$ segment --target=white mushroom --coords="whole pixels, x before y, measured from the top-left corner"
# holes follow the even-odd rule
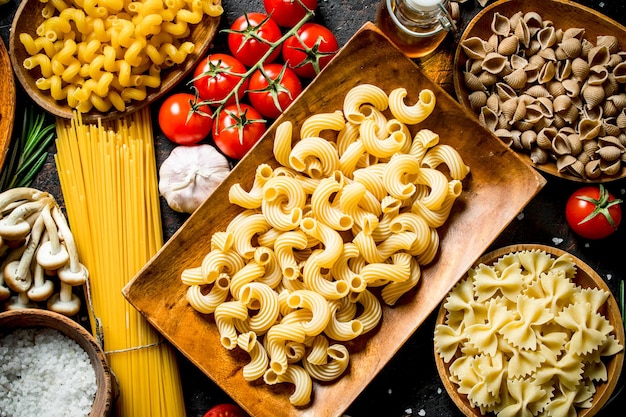
[[[52,209],[52,216],[58,228],[61,237],[65,243],[65,246],[69,255],[69,260],[65,265],[58,269],[57,273],[62,285],[67,284],[71,286],[84,284],[88,277],[88,272],[86,267],[81,262],[80,264],[79,256],[72,233],[63,214],[58,206],[54,206]]]
[[[67,316],[71,316],[77,314],[80,309],[80,299],[73,292],[73,286],[61,281],[60,292],[55,294],[48,299],[47,305],[48,309]]]
[[[50,198],[43,198],[38,200],[26,202],[18,206],[14,209],[6,216],[0,219],[0,236],[7,240],[17,240],[25,238],[31,230],[31,225],[28,220],[29,217],[41,211],[45,205],[50,203]]]
[[[47,240],[41,244],[37,252],[37,263],[47,270],[57,270],[67,263],[69,259],[69,254],[64,245],[61,244],[58,231],[58,227],[55,222],[51,214],[51,210],[49,206],[46,206],[42,211],[41,216],[42,216],[46,231]]]
[[[28,298],[33,301],[38,302],[44,301],[51,297],[54,291],[54,284],[52,281],[45,278],[45,272],[43,267],[37,262],[33,262],[33,269],[32,273],[33,277],[33,282],[30,288],[27,292]]]

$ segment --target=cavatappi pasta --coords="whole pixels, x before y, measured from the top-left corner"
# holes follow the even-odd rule
[[[458,386],[458,392],[466,395],[471,405],[480,409],[482,414],[490,412],[500,416],[520,415],[553,415],[564,416],[577,415],[577,409],[589,408],[596,390],[594,384],[606,382],[606,368],[602,360],[623,350],[613,331],[613,327],[599,310],[610,295],[600,288],[583,289],[572,281],[576,273],[576,266],[569,255],[554,257],[542,250],[526,250],[507,254],[496,260],[492,265],[480,264],[468,272],[467,277],[454,287],[443,303],[447,313],[444,322],[436,326],[434,340],[436,352],[449,366],[451,381]]]
[[[277,127],[274,139],[274,156],[280,166],[260,165],[248,190],[239,184],[232,185],[229,194],[230,202],[243,209],[224,230],[213,235],[210,249],[201,265],[184,270],[180,279],[188,288],[187,298],[191,306],[202,314],[214,313],[222,344],[227,350],[238,347],[250,355],[250,362],[243,367],[243,378],[248,381],[263,379],[267,384],[290,383],[296,386],[289,400],[298,407],[310,403],[313,380],[328,381],[339,377],[349,366],[349,352],[344,343],[372,330],[380,323],[384,304],[393,305],[405,294],[417,286],[421,276],[421,267],[434,259],[440,245],[436,227],[443,224],[462,189],[462,180],[470,171],[456,150],[439,142],[439,135],[416,125],[433,111],[436,99],[432,90],[421,90],[416,104],[406,104],[406,89],[397,89],[387,93],[375,85],[362,84],[347,92],[342,110],[315,114],[304,120],[298,138],[288,120]]]
[[[44,21],[36,30],[34,36],[28,33],[19,33],[19,39],[29,55],[22,64],[28,70],[39,69],[40,76],[36,81],[37,88],[48,91],[56,101],[66,101],[69,106],[84,113],[94,108],[101,112],[106,112],[113,108],[122,112],[131,101],[141,101],[148,95],[148,88],[158,88],[161,83],[161,71],[184,61],[195,49],[194,43],[187,40],[191,26],[200,23],[204,15],[219,16],[223,12],[220,0],[182,0],[178,1],[160,0],[104,0],[82,1],[41,0],[45,5],[42,11]]]

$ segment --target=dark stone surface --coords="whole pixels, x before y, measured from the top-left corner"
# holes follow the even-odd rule
[[[385,368],[374,379],[346,412],[351,417],[386,416],[426,416],[453,417],[462,416],[443,388],[434,364],[432,339],[435,318],[434,314],[415,332]],[[567,197],[579,185],[550,178],[548,184],[492,245],[492,249],[513,243],[537,243],[555,246],[568,251],[586,262],[602,276],[618,299],[619,282],[624,280],[626,271],[623,260],[626,238],[626,227],[622,227],[615,235],[603,241],[591,242],[574,236],[566,224],[563,210]],[[374,19],[379,0],[320,0],[315,20],[331,28],[342,45],[366,22]],[[186,359],[179,354],[188,417],[199,417],[209,408],[217,403],[231,401],[215,384]],[[446,38],[439,53],[417,62],[451,93],[451,78],[450,53],[456,46],[457,35]],[[56,150],[51,146],[47,163],[32,186],[52,192],[62,206],[62,197],[52,156]],[[262,0],[223,0],[225,12],[220,27],[225,28],[237,17],[245,12],[263,11]],[[626,2],[615,0],[577,0],[583,4],[604,13],[622,24],[626,24]],[[162,199],[162,209],[164,236],[168,240],[189,216],[172,211]],[[11,0],[9,4],[0,7],[0,33],[7,46],[11,21],[18,4],[17,0]],[[624,391],[625,377],[621,377],[614,399],[597,415],[605,417],[624,414],[618,411],[618,404],[626,399]],[[168,156],[173,146],[158,131],[155,118],[155,130],[157,145],[157,159],[159,164]],[[462,4],[461,29],[480,8],[474,0]],[[611,192],[624,198],[626,191],[626,181],[619,181],[607,185]],[[21,109],[30,103],[20,91],[15,126],[21,126]],[[224,34],[219,34],[212,50],[225,51]],[[273,415],[268,409],[267,417]]]

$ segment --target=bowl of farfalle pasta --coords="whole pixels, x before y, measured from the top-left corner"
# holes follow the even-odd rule
[[[75,112],[80,112],[86,121],[114,119],[125,113],[130,113],[158,99],[187,75],[207,50],[216,33],[222,11],[221,0],[167,2],[163,0],[147,0],[136,2],[128,0],[111,0],[96,2],[28,0],[21,3],[13,21],[9,43],[10,57],[17,77],[24,89],[35,102],[50,113],[63,118],[71,118]]]
[[[446,390],[460,410],[467,416],[556,415],[594,416],[609,399],[616,385],[623,365],[624,347],[624,327],[618,305],[606,283],[593,269],[569,253],[553,247],[541,245],[513,245],[498,249],[481,257],[445,298],[439,310],[434,336],[436,366]]]

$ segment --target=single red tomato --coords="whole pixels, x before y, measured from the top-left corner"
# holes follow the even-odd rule
[[[245,14],[239,17],[233,22],[228,31],[227,41],[229,49],[232,55],[245,65],[250,67],[256,64],[271,48],[270,44],[278,41],[283,36],[279,27],[269,16],[257,12]],[[280,54],[282,44],[278,44],[274,50],[264,62],[269,63],[277,59]]]
[[[248,79],[242,77],[247,71],[246,67],[238,60],[233,56],[227,54],[215,53],[203,58],[194,69],[193,85],[197,90],[199,96],[202,100],[220,102],[230,95],[227,103],[234,103],[236,98],[234,91],[238,84],[242,83],[237,90],[237,96],[242,100],[248,85]]]
[[[248,93],[249,100],[253,107],[259,111],[263,116],[275,119],[289,106],[302,91],[302,85],[298,77],[293,70],[284,65],[276,63],[270,63],[255,71],[251,76],[249,85],[250,89]]]
[[[566,204],[565,212],[567,221],[569,225],[576,234],[589,239],[601,239],[610,235],[616,231],[621,221],[622,215],[621,205],[622,200],[616,198],[601,185],[597,186],[589,186],[583,187],[575,191],[569,198]]]
[[[307,9],[311,11],[315,11],[317,7],[317,0],[263,0],[264,6],[267,13],[278,25],[289,28],[294,26],[303,19],[307,12]]]
[[[203,417],[247,417],[247,415],[238,405],[227,403],[223,403],[225,404],[220,404],[213,407],[206,412]]]
[[[175,93],[165,99],[159,108],[158,119],[159,126],[164,135],[173,142],[180,145],[190,145],[198,143],[210,135],[213,124],[212,113],[210,107],[206,105],[197,106],[195,96],[188,93]]]
[[[241,159],[258,141],[265,132],[267,128],[267,123],[256,109],[248,104],[240,103],[239,105],[233,104],[225,106],[219,113],[213,133],[213,139],[217,147],[227,156],[234,159]]]
[[[305,23],[296,34],[287,38],[283,44],[282,51],[283,60],[300,76],[304,78],[312,78],[323,69],[337,52],[339,48],[338,43],[334,35],[329,29],[322,25],[315,23]]]

